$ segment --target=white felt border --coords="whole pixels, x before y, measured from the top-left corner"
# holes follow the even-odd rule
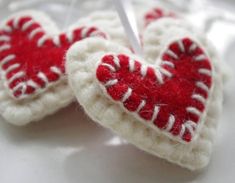
[[[24,125],[30,122],[39,120],[46,116],[54,113],[58,110],[66,106],[72,102],[75,98],[70,88],[67,84],[67,77],[65,77],[46,90],[42,93],[32,97],[28,99],[18,100],[13,99],[9,94],[7,90],[4,86],[2,81],[0,81],[0,113],[6,120],[8,122],[15,125]],[[102,12],[95,12],[86,17],[80,19],[74,24],[68,28],[68,31],[80,26],[95,26],[103,32],[107,33],[108,37],[112,40],[120,44],[127,45],[126,37],[125,36],[124,31],[121,25],[117,14],[109,11],[104,11]],[[47,15],[42,12],[33,10],[24,10],[26,11],[19,12],[10,16],[4,21],[2,22],[1,27],[5,25],[6,21],[12,18],[21,16],[28,15],[32,16],[35,20],[41,24],[43,28],[49,35],[53,36],[58,35],[59,31],[55,24]]]
[[[88,26],[95,26],[99,27],[100,30],[108,34],[110,40],[111,40],[117,43],[125,46],[129,46],[128,40],[125,33],[124,29],[121,23],[118,14],[114,11],[109,11],[111,10],[107,11],[99,11],[91,13],[89,16],[79,19],[71,28],[72,28],[75,26],[80,26],[85,24]]]
[[[211,152],[218,121],[218,116],[220,113],[222,105],[222,87],[223,87],[219,61],[215,52],[204,39],[199,39],[199,41],[207,50],[210,57],[213,61],[215,70],[214,81],[214,89],[209,104],[207,116],[204,124],[197,139],[192,143],[188,144],[184,144],[171,140],[166,136],[156,132],[139,122],[133,117],[128,115],[119,105],[113,103],[102,93],[101,89],[95,80],[95,63],[105,52],[120,53],[120,52],[129,54],[129,51],[122,47],[117,46],[116,44],[99,39],[89,38],[72,46],[68,52],[67,57],[66,70],[69,76],[69,83],[73,90],[78,100],[86,112],[93,120],[106,127],[111,129],[124,138],[141,149],[184,167],[193,170],[201,168],[208,164]],[[98,55],[92,55],[92,53],[96,53]]]
[[[102,84],[101,84],[99,80],[95,77],[95,79],[98,84],[102,90],[102,92],[104,95],[115,103],[119,104],[120,107],[127,113],[128,113],[133,116],[140,122],[154,130],[159,134],[163,134],[174,140],[187,144],[189,142],[185,142],[180,136],[175,136],[170,133],[167,131],[160,129],[157,127],[152,123],[147,123],[144,119],[140,117],[138,113],[134,112],[130,112],[124,107],[122,102],[118,102],[114,101],[113,100],[107,92],[107,91],[106,87]],[[151,64],[145,61],[144,59],[137,56],[131,53],[127,54],[132,60],[140,61],[138,62],[142,63],[142,67],[144,64],[146,68],[148,66],[156,67],[160,67],[158,61],[161,61],[162,56],[168,48],[169,44],[176,42],[182,38],[177,38],[179,39],[172,39],[174,40],[169,39],[168,42],[166,40],[166,44],[162,45],[162,51],[158,59],[154,59],[156,60],[155,64],[153,63]],[[208,104],[211,99],[211,94],[214,88],[214,81],[212,81],[212,86],[211,87],[208,93],[208,98],[205,103],[205,110],[200,116],[200,121],[198,121],[197,125],[196,125],[194,133],[195,133],[192,137],[192,141],[198,137],[199,132],[204,124],[205,119],[208,111]],[[111,52],[97,55],[96,60],[94,61],[99,60],[96,64],[96,69],[99,64],[100,64],[103,57],[103,56],[108,55],[115,55],[122,54],[122,52],[121,52],[113,51],[115,52]],[[212,64],[212,80],[213,80],[215,74],[214,69]],[[193,42],[197,44],[197,46],[202,47],[199,43],[192,39],[192,36],[190,37]],[[186,36],[182,36],[183,39]],[[208,56],[206,53],[205,54]]]
[[[53,113],[59,109],[66,106],[74,100],[71,90],[67,85],[67,81],[64,79],[60,79],[57,84],[53,85],[53,87],[49,87],[46,91],[32,98],[20,100],[16,100],[11,97],[6,87],[4,85],[2,80],[0,83],[0,112],[3,117],[9,122],[16,125],[22,125],[26,124],[31,121],[39,120],[45,116]],[[32,16],[35,20],[39,22],[47,33],[52,36],[57,35],[59,31],[54,23],[48,16],[41,12],[30,10],[25,11],[14,14],[9,17],[3,22],[1,27],[4,26],[6,21],[13,18],[18,17],[26,16],[28,15]]]

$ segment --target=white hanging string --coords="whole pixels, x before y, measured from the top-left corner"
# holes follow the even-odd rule
[[[63,26],[63,30],[67,28],[69,23],[70,23],[71,18],[73,9],[75,5],[77,0],[70,0],[70,3],[69,3],[67,11],[68,13],[65,19],[65,21]]]
[[[141,56],[143,55],[142,50],[139,34],[137,27],[136,19],[134,13],[134,11],[132,5],[131,0],[113,0],[115,6],[120,18],[126,33],[132,47],[135,53]]]

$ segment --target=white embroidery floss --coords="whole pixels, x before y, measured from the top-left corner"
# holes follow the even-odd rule
[[[139,34],[137,26],[136,20],[133,9],[132,5],[131,0],[113,0],[114,4],[119,15],[121,21],[126,33],[130,43],[134,51],[137,55],[141,56],[143,55],[142,50],[141,43],[139,38]]]

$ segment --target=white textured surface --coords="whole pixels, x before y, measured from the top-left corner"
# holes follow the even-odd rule
[[[235,125],[234,121],[235,117],[234,109],[235,103],[235,80],[233,79],[226,85],[225,96],[224,110],[217,134],[217,139],[209,166],[204,171],[192,173],[177,166],[143,152],[132,146],[125,143],[109,131],[97,125],[87,118],[81,109],[78,104],[74,104],[52,116],[46,118],[38,123],[33,123],[26,127],[15,127],[5,123],[1,117],[0,122],[0,183],[17,183],[21,182],[28,183],[76,183],[80,182],[89,183],[118,183],[122,182],[137,183],[147,182],[152,183],[160,182],[165,183],[211,183],[234,182],[235,176],[234,172],[235,164],[233,157],[235,153],[235,137],[234,133]],[[228,63],[231,69],[235,71],[234,54],[235,44],[235,27],[222,22],[215,23],[208,35],[219,50],[222,56]],[[53,19],[60,21],[64,19],[64,13],[58,4],[51,12],[54,13]],[[1,9],[0,14],[3,15],[8,11],[4,6],[10,1],[6,0],[0,2]],[[200,25],[201,21],[196,14],[192,19],[195,25]],[[32,2],[27,0],[13,2],[11,7],[19,2]],[[36,3],[33,7],[39,9],[44,9]],[[76,9],[72,12],[80,14]],[[58,12],[62,15],[57,17]],[[47,12],[51,10],[45,8]]]

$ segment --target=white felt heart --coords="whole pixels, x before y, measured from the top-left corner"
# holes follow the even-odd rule
[[[109,38],[108,34],[104,33],[105,27],[109,27],[109,29],[119,28],[117,24],[103,23],[102,18],[97,15],[92,15],[93,18],[88,22],[83,21],[83,23],[73,25],[65,32],[61,33],[50,18],[41,12],[33,11],[24,11],[12,15],[3,22],[0,28],[0,56],[1,70],[0,93],[0,113],[10,123],[18,125],[23,125],[33,121],[39,120],[47,115],[51,114],[71,103],[75,99],[70,89],[67,84],[67,79],[65,73],[64,64],[65,60],[64,58],[66,50],[75,42],[93,36],[99,36],[97,32],[103,33]],[[118,17],[113,17],[115,23]],[[98,27],[103,27],[101,31]],[[98,21],[102,21],[97,25]]]
[[[67,56],[66,70],[69,77],[69,83],[75,94],[79,102],[84,108],[87,113],[93,120],[114,131],[138,147],[148,152],[190,169],[193,170],[201,168],[208,164],[211,153],[215,130],[216,131],[218,115],[220,112],[222,100],[222,82],[218,59],[214,50],[209,47],[204,39],[197,39],[196,34],[190,33],[186,28],[179,28],[180,23],[175,24],[173,20],[164,20],[154,23],[149,26],[144,34],[144,47],[146,52],[145,59],[139,58],[131,53],[128,49],[109,41],[94,38],[90,38],[74,45],[69,50]],[[146,62],[160,66],[156,59],[161,55],[158,49],[164,51],[167,45],[186,36],[198,41],[197,42],[199,46],[204,48],[209,56],[214,69],[214,74],[213,78],[214,86],[211,92],[204,118],[202,120],[202,125],[195,140],[188,144],[180,143],[175,139],[170,138],[165,134],[150,128],[139,119],[132,115],[117,103],[111,100],[112,97],[107,96],[97,80],[96,76],[97,72],[97,66],[105,55],[118,55],[122,54],[127,55],[133,59],[146,64]],[[152,40],[146,35],[152,36]],[[85,51],[85,54],[82,54],[81,50]],[[110,65],[107,65],[111,71]],[[181,23],[183,27],[185,23]],[[156,53],[153,53],[155,48]]]

